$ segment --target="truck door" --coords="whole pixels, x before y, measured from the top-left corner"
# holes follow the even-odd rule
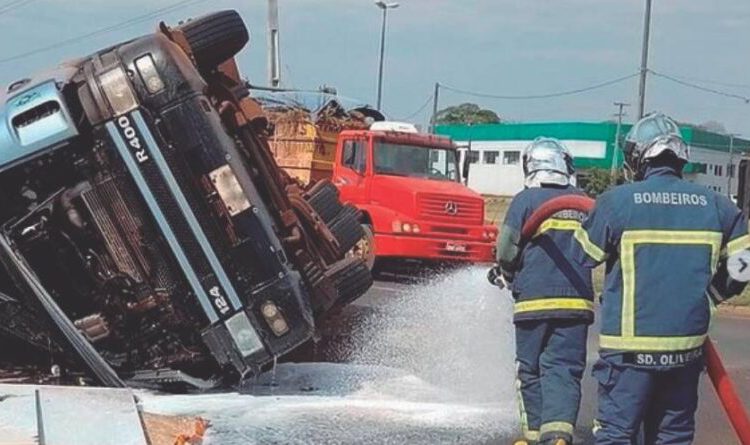
[[[366,176],[368,167],[367,144],[367,139],[351,139],[343,142],[342,153],[338,170],[338,174],[334,181],[340,191],[342,201],[357,204],[361,204],[366,203],[367,196],[366,191]]]

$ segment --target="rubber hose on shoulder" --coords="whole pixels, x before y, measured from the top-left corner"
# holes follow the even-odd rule
[[[742,445],[750,445],[750,419],[742,401],[739,396],[733,383],[725,368],[718,352],[710,338],[705,342],[705,351],[708,374],[726,413]],[[579,195],[565,195],[547,201],[532,214],[522,228],[521,237],[521,245],[525,245],[535,234],[543,222],[559,211],[566,210],[576,210],[589,213],[593,207],[595,201],[590,198]]]

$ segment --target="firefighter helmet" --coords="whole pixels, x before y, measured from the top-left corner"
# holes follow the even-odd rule
[[[651,161],[665,153],[671,153],[676,158],[677,162],[683,164],[689,160],[689,150],[680,133],[679,127],[672,119],[661,113],[651,113],[638,121],[631,129],[626,136],[623,150],[625,154],[625,160],[628,165],[638,176],[642,177]]]
[[[574,182],[574,175],[573,156],[565,145],[557,139],[544,137],[538,137],[523,150],[522,161],[526,187],[537,187],[543,184],[567,185]]]

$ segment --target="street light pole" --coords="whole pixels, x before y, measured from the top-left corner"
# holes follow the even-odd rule
[[[268,0],[268,45],[267,49],[269,86],[276,89],[280,84],[280,60],[279,37],[278,2],[278,0]]]
[[[727,171],[728,174],[727,195],[731,200],[732,192],[732,179],[734,175],[734,166],[733,157],[734,139],[737,134],[729,134],[730,141],[729,148],[729,163]]]
[[[435,84],[433,98],[432,117],[430,121],[430,133],[434,134],[437,123],[436,118],[438,110],[439,94],[440,85],[438,81]]]
[[[646,80],[648,69],[648,61],[649,39],[651,15],[651,8],[652,0],[646,0],[646,7],[644,21],[642,49],[639,86],[638,111],[637,118],[641,119],[644,114],[646,85]]]
[[[390,3],[381,0],[374,2],[382,11],[382,21],[380,45],[379,74],[378,72],[377,104],[377,109],[380,110],[382,103],[382,86],[384,66],[385,38],[386,33],[387,11],[389,9],[394,9],[398,7],[400,3],[392,2]]]
[[[611,168],[611,172],[610,172],[612,183],[616,182],[615,181],[618,156],[620,149],[620,142],[622,119],[625,114],[623,108],[631,105],[623,102],[615,102],[614,105],[619,107],[619,112],[615,115],[618,117],[615,140],[614,149],[612,159]]]

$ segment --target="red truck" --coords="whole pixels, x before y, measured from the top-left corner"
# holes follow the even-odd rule
[[[400,258],[468,262],[489,262],[493,260],[493,251],[498,232],[495,227],[484,223],[484,199],[461,183],[457,147],[449,138],[419,133],[413,125],[394,122],[374,122],[368,130],[346,130],[339,133],[332,170],[332,181],[340,191],[342,201],[351,203],[361,210],[366,236],[357,247],[371,266],[377,258]]]

